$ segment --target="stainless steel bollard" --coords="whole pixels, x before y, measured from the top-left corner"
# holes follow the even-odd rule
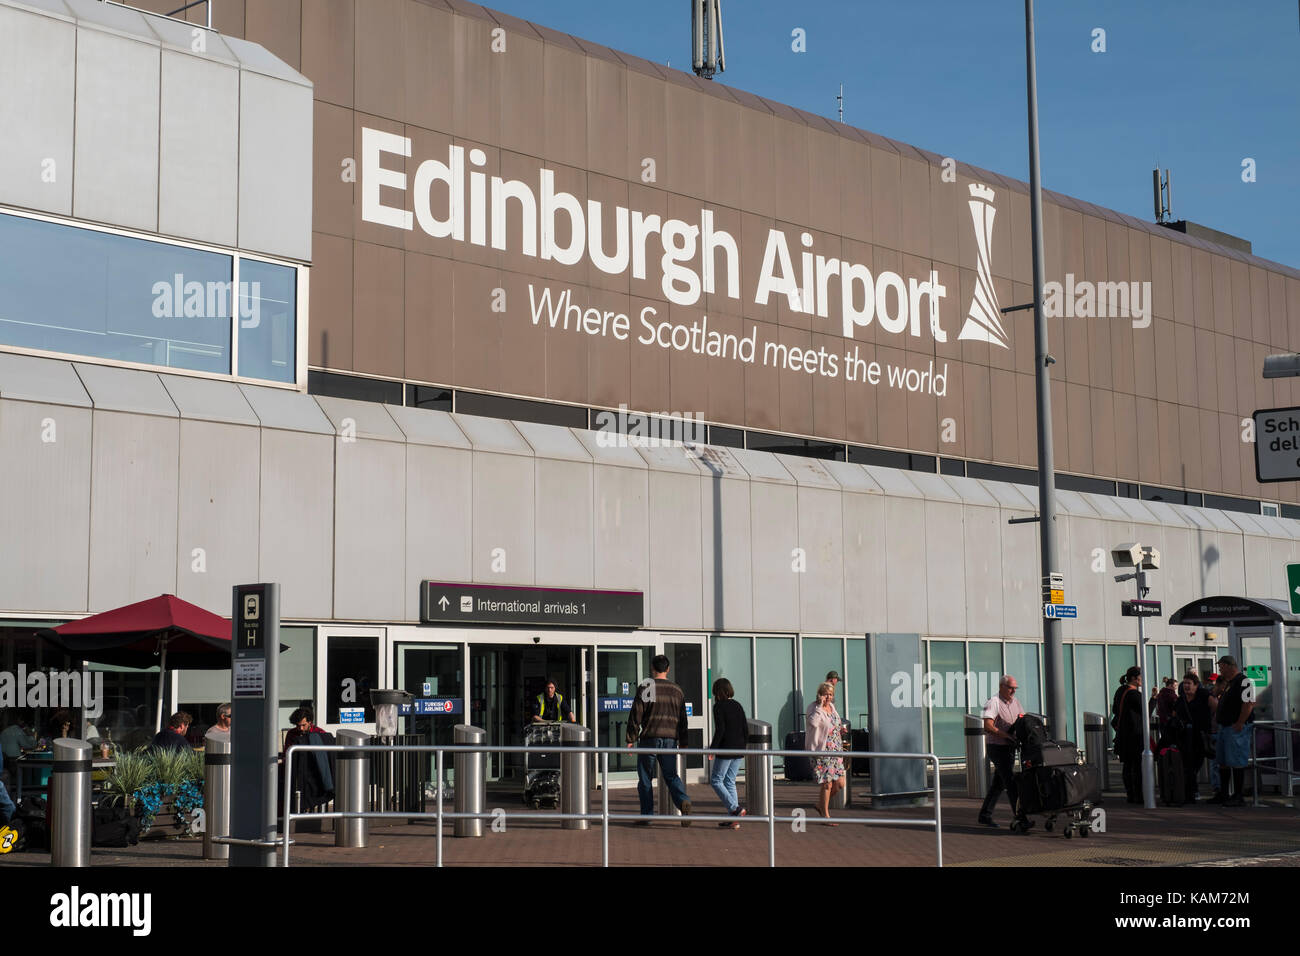
[[[657,776],[657,814],[662,815],[681,816],[680,811],[674,803],[664,776],[659,767],[659,758],[654,756]],[[685,774],[686,761],[683,756],[672,751],[663,752],[672,756],[669,758],[675,760],[675,768],[684,788],[686,783]]]
[[[348,749],[338,754],[335,808],[338,812],[363,812],[368,809],[367,800],[370,771],[369,766],[369,754],[366,749],[370,738],[365,732],[352,729],[342,729],[335,735],[338,743]],[[335,846],[362,849],[368,845],[368,820],[364,818],[338,818],[335,830]]]
[[[747,722],[747,749],[754,752],[745,756],[746,797],[745,804],[749,815],[766,815],[771,812],[772,794],[769,784],[768,763],[771,758],[763,758],[760,753],[772,750],[772,725],[764,721],[749,718]]]
[[[455,752],[454,757],[454,813],[483,813],[486,802],[486,783],[485,776],[486,758],[484,753]],[[474,726],[461,724],[454,727],[454,745],[484,745],[486,741],[486,730]],[[482,837],[484,831],[483,818],[470,819],[455,819],[454,824],[454,835],[458,837]]]
[[[986,736],[982,716],[965,715],[964,719],[965,731],[966,792],[968,797],[982,798],[987,794],[989,783],[986,744]]]
[[[588,753],[561,749],[561,790],[560,811],[566,814],[584,814],[589,812],[590,796],[590,783],[588,773]],[[573,748],[591,746],[591,732],[589,728],[573,723],[561,724],[561,747]],[[589,820],[562,820],[562,829],[589,830]]]
[[[86,867],[90,865],[91,821],[91,779],[92,769],[91,746],[85,741],[60,737],[53,742],[53,762],[50,780],[51,815],[51,865],[58,867]]]
[[[1103,715],[1086,711],[1083,716],[1084,746],[1088,763],[1100,770],[1103,790],[1108,790],[1110,782],[1108,736],[1106,722]]]
[[[229,837],[231,828],[231,810],[230,793],[232,766],[232,745],[229,731],[209,730],[205,736],[203,797],[204,807],[203,858],[207,860],[229,860],[230,845],[212,842],[214,836]]]

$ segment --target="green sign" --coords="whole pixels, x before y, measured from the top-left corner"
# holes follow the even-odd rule
[[[1267,687],[1269,667],[1266,665],[1249,665],[1244,668],[1245,676],[1250,680],[1257,690]]]
[[[1287,578],[1287,589],[1291,613],[1300,615],[1300,564],[1288,564],[1286,568]]]

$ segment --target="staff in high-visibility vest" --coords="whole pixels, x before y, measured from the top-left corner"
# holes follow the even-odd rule
[[[561,694],[557,693],[554,680],[547,680],[545,694],[537,694],[534,704],[533,722],[576,721],[567,702]]]

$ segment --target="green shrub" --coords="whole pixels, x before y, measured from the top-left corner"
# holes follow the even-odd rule
[[[135,813],[136,793],[157,780],[154,756],[151,752],[140,750],[134,752],[122,751],[117,754],[115,764],[104,784],[104,788],[111,802],[124,802],[129,813]]]

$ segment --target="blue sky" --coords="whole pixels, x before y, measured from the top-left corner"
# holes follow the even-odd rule
[[[1153,219],[1151,171],[1157,164],[1173,172],[1173,215],[1251,240],[1256,254],[1300,269],[1300,15],[1296,0],[1252,0],[1240,4],[1211,0],[1057,2],[1039,0],[1036,9],[1041,155],[1043,186],[1145,219]],[[1018,0],[826,0],[820,4],[770,0],[723,0],[727,70],[715,80],[833,118],[840,81],[845,89],[845,122],[1000,173],[1028,180],[1024,50],[1024,5]],[[487,6],[677,68],[690,68],[689,5],[681,0],[492,0]],[[806,53],[792,52],[792,30],[805,31]],[[1094,29],[1105,29],[1106,52],[1092,52]],[[1256,182],[1242,182],[1242,161],[1254,159]]]

